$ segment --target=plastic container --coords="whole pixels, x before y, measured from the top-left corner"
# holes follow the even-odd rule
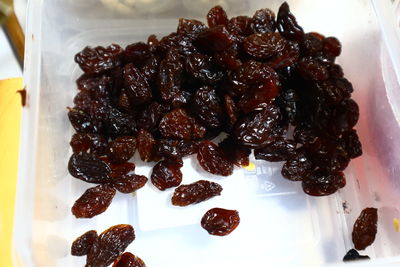
[[[304,195],[299,183],[289,182],[281,178],[279,172],[281,165],[252,160],[257,166],[255,172],[237,168],[233,177],[223,178],[212,177],[196,169],[190,157],[184,161],[184,184],[200,178],[210,178],[220,181],[224,187],[224,195],[196,206],[180,209],[171,207],[166,201],[172,192],[159,193],[149,184],[135,196],[118,194],[109,209],[104,213],[92,219],[75,219],[69,210],[73,202],[89,186],[69,176],[66,165],[71,153],[68,143],[73,130],[68,121],[65,107],[72,105],[73,96],[76,92],[75,81],[81,72],[73,61],[74,55],[86,45],[107,45],[114,42],[123,45],[146,39],[149,34],[165,35],[174,30],[180,17],[204,19],[207,10],[215,4],[222,4],[230,16],[245,14],[251,15],[259,8],[268,7],[276,11],[282,1],[237,1],[233,0],[209,1],[169,0],[103,1],[46,0],[29,2],[26,37],[27,45],[24,77],[28,92],[28,105],[23,111],[20,163],[15,219],[14,240],[15,266],[84,266],[85,257],[72,257],[69,252],[71,242],[86,230],[95,229],[100,232],[114,224],[129,223],[135,227],[137,238],[127,250],[137,254],[150,266],[318,266],[326,264],[340,264],[345,253],[352,247],[351,234],[353,223],[363,208],[372,206],[379,209],[378,233],[374,243],[364,251],[373,259],[360,265],[400,265],[400,233],[394,228],[393,219],[400,218],[399,204],[400,190],[400,137],[399,119],[400,35],[398,25],[399,1],[366,0],[352,1],[319,1],[315,0],[289,1],[292,10],[306,31],[318,31],[328,36],[336,36],[342,41],[343,51],[338,60],[355,89],[354,97],[360,105],[361,115],[357,127],[364,149],[363,156],[353,161],[346,170],[347,186],[332,196],[317,198]],[[199,225],[199,220],[206,210],[216,206],[238,209],[241,216],[241,224],[231,235],[221,238],[208,235]],[[137,173],[149,175],[150,166],[139,164]]]

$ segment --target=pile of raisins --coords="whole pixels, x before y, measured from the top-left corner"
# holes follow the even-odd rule
[[[182,180],[183,157],[197,153],[198,164],[206,171],[216,175],[227,176],[232,174],[235,166],[249,165],[249,156],[253,151],[256,159],[274,162],[283,160],[282,177],[294,181],[301,181],[304,192],[314,196],[323,196],[335,193],[347,183],[343,172],[351,160],[361,155],[362,149],[355,127],[359,117],[359,107],[351,97],[353,85],[345,78],[342,69],[334,60],[341,54],[341,43],[334,37],[327,37],[315,32],[305,33],[285,2],[280,7],[277,15],[269,9],[259,9],[252,17],[242,16],[229,18],[221,6],[213,7],[207,15],[207,24],[197,20],[180,18],[176,32],[160,38],[150,34],[147,41],[130,44],[124,49],[116,44],[105,47],[86,47],[74,57],[84,74],[77,80],[78,93],[68,113],[69,120],[76,131],[70,142],[73,152],[68,165],[69,172],[76,178],[99,185],[88,190],[77,200],[72,211],[77,218],[90,218],[104,211],[110,204],[116,192],[131,193],[144,186],[149,178],[134,174],[135,164],[130,161],[137,150],[143,162],[156,162],[150,178],[153,185],[160,190],[179,186]],[[199,202],[220,194],[221,186],[205,181],[199,181],[195,184],[179,187],[172,198],[173,205],[184,206]],[[218,144],[210,140],[225,132],[226,138]]]

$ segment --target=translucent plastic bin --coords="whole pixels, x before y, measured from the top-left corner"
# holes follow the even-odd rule
[[[45,0],[29,2],[28,20],[26,36],[27,45],[25,71],[25,81],[28,92],[28,105],[23,112],[20,163],[14,233],[14,250],[15,266],[84,266],[84,257],[72,257],[69,252],[70,244],[77,236],[90,229],[95,229],[100,232],[114,224],[129,223],[135,227],[137,238],[127,250],[139,255],[149,267],[208,266],[318,266],[326,264],[340,264],[343,256],[352,246],[351,237],[352,225],[362,209],[370,206],[378,208],[378,233],[374,244],[364,251],[374,260],[359,265],[377,264],[399,266],[400,259],[400,233],[394,228],[393,219],[399,218],[400,174],[399,109],[400,97],[399,78],[400,41],[398,25],[398,1],[379,0],[373,1],[361,0],[319,1],[315,0],[289,1],[292,10],[306,31],[318,31],[328,36],[337,36],[343,44],[343,52],[338,60],[355,89],[354,97],[360,105],[361,115],[357,127],[364,149],[364,156],[352,161],[346,172],[347,186],[332,196],[317,198],[304,195],[300,184],[281,179],[279,172],[281,165],[252,160],[257,166],[256,171],[236,170],[234,176],[225,178],[214,177],[199,170],[190,157],[184,161],[184,184],[203,177],[220,181],[225,188],[222,196],[196,206],[180,209],[171,207],[166,200],[172,192],[159,193],[149,184],[135,196],[118,194],[106,212],[92,219],[75,219],[69,210],[73,202],[89,185],[70,177],[67,171],[67,163],[71,152],[68,143],[73,130],[68,122],[66,107],[72,105],[73,96],[76,92],[75,81],[81,72],[73,60],[74,55],[86,45],[107,45],[114,42],[123,45],[143,40],[152,33],[162,36],[176,29],[178,17],[204,19],[207,10],[215,4],[223,4],[230,16],[245,14],[252,15],[258,8],[267,7],[277,11],[281,1],[197,0],[139,0],[135,1],[91,0]],[[208,235],[199,225],[199,220],[206,210],[216,206],[238,209],[241,216],[241,225],[230,235],[222,238]],[[137,173],[149,175],[150,165],[138,163]]]

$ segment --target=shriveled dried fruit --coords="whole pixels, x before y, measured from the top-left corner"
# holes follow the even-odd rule
[[[360,214],[353,226],[352,236],[352,240],[354,245],[357,250],[363,250],[374,242],[376,236],[377,230],[378,213],[376,208],[365,208]]]
[[[113,264],[112,267],[146,267],[145,262],[144,264],[143,260],[129,252],[125,252],[116,259]]]
[[[280,161],[284,161],[288,159],[295,152],[296,148],[296,144],[294,141],[290,140],[279,139],[275,141],[262,148],[254,150],[254,154],[256,159],[261,159],[273,162]]]
[[[207,51],[212,52],[219,52],[224,50],[230,47],[233,43],[233,39],[230,34],[223,25],[219,25],[210,28],[200,33],[195,41],[195,44],[199,47]]]
[[[105,183],[109,182],[109,175],[111,171],[110,167],[102,161],[93,155],[85,152],[81,154],[73,154],[70,159],[68,165],[68,169],[70,174],[74,177],[90,183]]]
[[[189,155],[197,153],[198,147],[198,141],[186,140],[162,139],[158,141],[157,146],[157,152],[160,156],[173,159],[178,158],[182,158]]]
[[[243,46],[244,51],[250,55],[256,58],[261,60],[266,59],[278,54],[280,52],[286,47],[286,41],[279,33],[269,32],[264,33],[254,34],[245,38]]]
[[[152,56],[150,49],[150,45],[143,42],[139,42],[128,45],[127,47],[126,47],[123,55],[124,57],[124,61],[131,63],[132,63],[136,66],[140,66],[140,65],[144,64],[144,62]]]
[[[349,157],[353,159],[362,155],[362,146],[356,131],[355,130],[351,130],[343,133],[341,139],[341,145],[344,149]]]
[[[238,211],[219,208],[214,208],[207,211],[202,218],[201,222],[201,226],[211,235],[224,236],[229,234],[236,229],[240,222],[240,219]]]
[[[87,260],[86,267],[106,267],[112,263],[116,258],[122,254],[129,245],[135,238],[134,228],[130,225],[124,224],[113,226],[101,233],[95,243],[94,243],[87,256]]]
[[[205,133],[205,128],[195,122],[194,118],[190,117],[184,109],[174,109],[165,115],[162,119],[159,125],[159,129],[161,134],[166,138],[184,139],[187,140],[194,139],[198,139],[203,137]]]
[[[222,108],[220,104],[220,100],[217,95],[213,87],[208,86],[204,86],[199,89],[195,94],[192,99],[192,108],[191,106],[193,112],[201,123],[205,126],[211,128],[217,128],[221,126],[222,114]]]
[[[239,167],[244,166],[248,166],[250,162],[249,160],[249,156],[251,152],[252,151],[248,148],[241,146],[231,137],[228,137],[218,144],[218,145],[223,151],[227,159],[232,163]]]
[[[119,192],[124,193],[132,193],[141,188],[146,184],[148,180],[146,176],[133,174],[127,174],[129,175],[124,175],[118,178],[116,178],[112,179],[112,184]]]
[[[181,18],[180,17],[178,26],[177,31],[178,34],[198,34],[207,29],[207,26],[203,23],[197,20],[193,19],[187,19]]]
[[[144,129],[150,132],[153,132],[158,129],[158,126],[160,121],[165,114],[169,111],[169,107],[168,107],[157,102],[153,102],[145,108],[142,113],[139,117],[138,122],[138,127],[142,129]]]
[[[73,214],[74,214],[76,218],[91,218],[95,216],[104,212],[108,207],[111,203],[116,191],[112,186],[106,184],[104,185],[99,185],[95,187],[89,189],[85,191],[83,195],[77,200],[75,202],[71,210]]]
[[[76,239],[74,241],[71,246],[71,255],[76,256],[82,256],[87,255],[89,251],[98,237],[97,232],[93,230],[92,230],[85,233]]]
[[[251,148],[260,148],[268,144],[277,139],[277,137],[274,133],[280,119],[280,113],[278,108],[274,104],[269,104],[262,110],[254,113],[238,121],[235,126],[233,130],[233,134],[237,141],[242,145]]]
[[[353,261],[362,260],[369,260],[370,258],[369,256],[365,255],[361,255],[354,249],[350,249],[343,258],[343,262]]]
[[[151,176],[151,180],[154,186],[156,186],[159,190],[163,191],[169,188],[178,186],[182,181],[182,173],[179,169],[183,166],[182,159],[171,160],[173,159],[166,159],[168,160],[163,160],[157,163],[153,168]]]
[[[153,137],[150,133],[143,129],[141,129],[138,134],[136,139],[137,145],[137,149],[139,153],[141,159],[146,162],[149,161],[154,161],[157,159],[156,152],[156,142]]]
[[[263,9],[257,10],[253,16],[252,27],[253,31],[256,33],[275,32],[276,26],[275,15],[273,11],[267,8]]]
[[[193,77],[206,84],[214,84],[220,81],[224,76],[223,72],[216,68],[212,61],[212,57],[198,53],[194,53],[188,56],[185,66],[186,68],[186,72]]]
[[[129,99],[130,103],[134,105],[138,105],[145,104],[151,101],[152,97],[152,92],[150,87],[146,79],[142,75],[139,69],[135,67],[132,63],[125,65],[123,70],[124,84],[125,91]]]
[[[211,8],[207,15],[207,20],[209,28],[210,27],[212,27],[220,25],[227,26],[228,22],[228,18],[226,13],[224,9],[220,6],[216,6],[212,8]]]
[[[103,71],[111,69],[120,65],[121,61],[120,57],[123,52],[123,50],[119,45],[113,44],[105,48],[100,46],[93,48],[87,47],[77,54],[75,56],[75,62],[78,63],[82,70],[87,73],[99,73]]]
[[[194,183],[186,185],[181,185],[175,189],[174,193],[171,200],[172,204],[176,206],[187,206],[191,204],[199,203],[221,194],[222,188],[219,184],[212,182],[204,180],[200,180]]]
[[[241,39],[241,37],[250,35],[250,34],[254,33],[254,32],[252,28],[253,19],[247,16],[236,16],[238,17],[234,17],[229,20],[227,28],[230,33],[236,35],[236,39],[242,40]]]
[[[314,196],[324,196],[329,195],[335,193],[339,189],[345,186],[346,182],[344,174],[341,172],[330,172],[320,169],[318,169],[313,171],[310,175],[307,176],[302,179],[302,183],[303,191],[307,194]]]
[[[284,178],[294,181],[300,181],[304,179],[309,176],[313,168],[313,165],[311,161],[306,155],[304,150],[300,148],[293,154],[290,157],[285,163],[282,168],[282,169],[281,173]]]
[[[197,156],[198,161],[201,167],[208,172],[216,175],[227,176],[231,175],[233,171],[233,164],[226,157],[222,149],[215,144],[210,141],[202,141],[199,145]]]
[[[301,42],[304,36],[304,32],[301,26],[299,26],[294,15],[290,12],[289,6],[285,1],[280,7],[278,12],[277,21],[277,28],[278,30],[286,39]]]
[[[107,149],[107,154],[108,158],[112,163],[117,164],[123,163],[129,160],[134,155],[136,148],[136,139],[130,136],[121,136],[114,140],[109,143]]]

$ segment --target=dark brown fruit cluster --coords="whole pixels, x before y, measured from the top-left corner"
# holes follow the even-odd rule
[[[71,246],[71,254],[75,256],[87,256],[86,265],[88,267],[106,267],[115,261],[116,266],[126,266],[122,264],[118,265],[121,260],[124,262],[130,260],[124,256],[126,253],[122,254],[125,250],[135,239],[135,233],[132,225],[122,224],[113,226],[103,232],[99,236],[95,230],[86,232],[86,233],[76,239]],[[145,266],[143,262],[138,257],[137,262],[143,264],[137,266]]]

